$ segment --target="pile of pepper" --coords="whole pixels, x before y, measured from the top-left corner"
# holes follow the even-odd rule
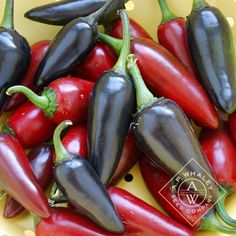
[[[134,20],[129,18],[125,10],[125,0],[64,0],[29,10],[25,15],[29,19],[47,24],[62,25],[61,29],[52,41],[40,41],[30,47],[26,39],[14,30],[13,23],[14,0],[6,0],[5,9],[0,31],[0,112],[11,112],[0,132],[0,177],[1,197],[7,196],[3,215],[6,219],[16,217],[25,210],[30,212],[35,223],[36,236],[81,236],[116,235],[148,236],[161,235],[192,236],[198,231],[208,230],[230,234],[236,233],[236,219],[231,218],[225,210],[225,199],[236,190],[236,175],[234,170],[236,163],[236,64],[232,33],[227,20],[220,10],[210,5],[204,0],[193,0],[193,8],[186,20],[176,16],[171,12],[165,0],[158,0],[162,15],[162,20],[157,30],[158,43]],[[137,162],[150,193],[169,215],[164,214],[130,193],[115,186]],[[186,173],[194,173],[211,179],[211,185],[207,191],[209,198],[201,188],[201,183],[194,185],[191,178],[186,179]],[[189,212],[189,196],[186,192],[191,188],[191,196],[199,196]],[[180,195],[175,189],[180,179],[185,180],[181,186],[185,188],[185,195]],[[191,125],[190,119],[202,129],[199,138]],[[52,185],[49,199],[43,191]],[[100,24],[104,26],[105,33],[98,28]],[[63,207],[58,207],[58,203],[64,203]],[[178,210],[172,205],[179,205]]]

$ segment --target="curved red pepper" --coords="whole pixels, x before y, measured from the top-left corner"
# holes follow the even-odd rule
[[[124,236],[164,236],[162,235],[170,236],[195,236],[194,232],[183,225],[170,218],[140,199],[125,190],[115,187],[110,187],[108,190],[110,196],[125,226],[125,231]],[[68,209],[56,209],[52,208],[52,216],[48,219],[40,221],[36,228],[36,236],[44,236],[46,231],[48,236],[57,236],[59,230],[62,236],[72,235],[75,236],[94,236],[106,236],[119,235],[115,234],[106,233],[84,218],[80,217]]]
[[[36,148],[32,149],[28,155],[27,155],[30,162],[31,167],[38,182],[42,189],[44,190],[48,187],[52,180],[53,174],[53,150],[49,144],[42,144]],[[23,206],[20,204],[13,198],[8,195],[5,204],[4,212],[3,214],[4,218],[13,218],[15,217],[25,210]]]
[[[31,46],[31,59],[29,67],[20,84],[25,86],[31,89],[36,92],[37,90],[33,83],[34,77],[37,69],[39,65],[46,53],[50,45],[50,41],[48,40],[43,40],[45,41],[40,41],[36,43]],[[11,98],[9,98],[5,108],[3,109],[6,111],[11,111],[18,107],[20,105],[28,99],[22,94],[20,93],[16,93],[18,94],[14,94]]]
[[[199,203],[197,201],[195,206],[194,204],[192,208],[186,206],[189,202],[186,196],[181,195],[181,202],[176,193],[171,193],[171,186],[169,183],[168,187],[162,188],[170,181],[171,177],[159,167],[155,165],[146,157],[143,157],[140,162],[140,167],[142,175],[148,188],[153,196],[165,211],[178,221],[195,230],[205,231],[207,230],[229,234],[235,233],[235,229],[227,226],[220,223],[220,221],[216,218],[214,209],[209,209],[210,205],[207,202]],[[161,190],[164,197],[166,198],[162,197],[159,192]],[[178,208],[178,212],[173,206],[172,208],[171,204]],[[187,204],[183,204],[184,201]]]
[[[37,224],[36,229],[36,236],[58,236],[58,234],[61,236],[107,236],[118,235],[122,236],[124,234],[112,234],[100,228],[100,227],[93,223],[91,221],[80,215],[74,211],[64,208],[52,208],[51,211],[51,215],[52,216],[47,219],[43,219]]]
[[[65,120],[70,120],[75,123],[85,121],[87,118],[87,113],[89,97],[94,85],[92,82],[72,77],[68,77],[64,78],[60,78],[55,80],[51,83],[45,88],[40,96],[39,96],[29,89],[23,86],[15,86],[11,87],[6,91],[10,96],[16,92],[21,92],[27,96],[35,105],[43,110],[48,119],[54,123],[58,124]]]
[[[131,46],[131,50],[136,56],[138,60],[138,65],[145,82],[155,95],[159,96],[163,96],[172,100],[178,104],[185,112],[190,117],[199,124],[211,128],[217,128],[219,123],[218,117],[214,107],[209,97],[200,83],[185,67],[185,66],[176,59],[169,51],[159,44],[149,39],[143,38],[133,38]],[[113,38],[107,35],[101,34],[99,36],[101,40],[107,42],[118,52],[120,49],[120,44],[122,41]]]
[[[96,46],[93,50],[87,57],[75,70],[73,74],[73,76],[78,77],[94,82],[107,70],[111,69],[115,64],[117,60],[117,57],[113,51],[106,44],[102,42],[98,42]]]
[[[148,39],[139,39],[137,38],[133,40],[131,49],[138,58],[138,65],[144,80],[154,93],[172,100],[179,104],[186,114],[199,124],[211,128],[216,128],[218,125],[218,118],[214,107],[210,99],[204,89],[194,76],[188,71],[185,68],[173,55],[160,45]]]
[[[196,235],[192,231],[183,225],[170,218],[140,199],[136,197],[128,192],[122,189],[115,187],[110,187],[108,191],[111,198],[121,218],[125,225],[125,231],[127,235],[131,236],[155,236],[160,235],[183,236],[192,235],[190,236]]]
[[[3,189],[29,211],[36,215],[41,217],[46,218],[50,216],[50,211],[46,196],[45,196],[43,191],[39,185],[33,173],[28,159],[22,147],[18,141],[12,136],[8,134],[4,133],[0,133],[0,164],[1,168],[0,175],[0,184]]]
[[[229,115],[229,125],[232,136],[236,144],[236,112],[232,113],[234,114]]]
[[[197,75],[196,69],[193,62],[188,46],[187,39],[185,20],[185,19],[176,16],[169,10],[165,0],[159,0],[159,2],[162,12],[162,21],[158,28],[157,32],[157,36],[160,44],[170,51],[173,55],[181,61],[191,73]]]
[[[145,38],[152,39],[152,38],[148,32],[140,25],[134,20],[130,18],[130,29],[131,37],[133,38],[137,38],[141,37]],[[122,31],[123,33],[122,27],[122,23],[121,18],[120,18],[116,20],[111,26],[108,33],[112,36],[117,38],[122,39]]]
[[[121,159],[115,172],[110,183],[110,185],[114,185],[118,183],[121,178],[129,171],[140,158],[142,154],[140,150],[137,146],[135,141],[132,135],[128,134],[126,138],[123,150],[121,157]],[[62,142],[67,151],[78,156],[87,158],[87,131],[86,124],[80,124],[70,128],[64,137],[63,136]]]
[[[208,210],[210,206],[206,207],[204,211],[198,211],[193,214],[187,213],[187,206],[184,206],[179,200],[178,202],[179,206],[178,211],[169,203],[176,205],[175,201],[179,198],[172,198],[171,188],[164,188],[162,193],[166,199],[164,199],[159,192],[170,180],[171,178],[164,170],[157,166],[153,164],[149,158],[143,157],[140,161],[140,167],[142,175],[147,186],[152,195],[166,212],[169,214],[175,219],[184,224],[188,227],[193,228],[191,224],[194,224],[199,217],[200,217]],[[200,225],[202,221],[198,221],[194,226],[194,229],[197,229]],[[193,208],[198,209],[198,206]],[[168,200],[169,202],[165,201]],[[187,197],[186,200],[187,203]]]
[[[200,135],[199,140],[201,144],[203,150],[215,174],[217,178],[219,183],[223,184],[227,184],[227,185],[232,187],[234,192],[236,191],[236,173],[235,169],[236,165],[236,148],[233,140],[230,133],[228,123],[222,120],[220,127],[216,130],[203,129]]]
[[[28,101],[15,110],[8,118],[3,129],[5,131],[12,133],[19,141],[24,148],[31,148],[40,145],[41,143],[49,141],[52,136],[55,126],[44,114],[42,111],[30,102]]]

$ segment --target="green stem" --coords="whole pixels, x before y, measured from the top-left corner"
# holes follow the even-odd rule
[[[13,13],[14,9],[14,0],[6,0],[5,6],[4,13],[1,24],[0,23],[0,27],[2,27],[8,29],[13,29],[14,27]]]
[[[119,55],[121,50],[123,41],[120,39],[115,38],[109,35],[99,32],[99,38],[100,40],[105,42],[111,46],[113,48],[117,55]]]
[[[37,216],[30,212],[31,217],[33,218],[34,228],[35,230],[37,225],[41,220],[41,218]]]
[[[216,207],[217,212],[222,220],[227,224],[235,228],[236,228],[236,220],[230,217],[225,208],[225,201],[228,196],[231,195],[232,191],[232,189],[228,186],[224,186],[224,190],[225,189],[227,193],[225,195],[225,191],[223,197],[222,196],[218,202],[217,200]],[[221,194],[223,193],[221,192],[220,192]]]
[[[209,6],[209,4],[204,0],[193,0],[192,10],[197,10],[203,8],[207,6]]]
[[[230,227],[224,225],[220,223],[216,216],[215,217],[215,212],[212,210],[210,210],[203,218],[200,227],[199,226],[198,231],[206,231],[221,232],[227,234],[234,234],[236,233],[236,229],[234,229]]]
[[[54,132],[53,137],[53,141],[55,149],[56,157],[55,163],[58,164],[62,162],[67,159],[68,155],[69,157],[69,152],[66,150],[61,141],[61,132],[66,128],[71,125],[72,125],[72,122],[68,120],[64,120],[66,121],[61,122],[57,127]]]
[[[130,42],[131,38],[130,31],[129,18],[125,10],[120,10],[120,16],[122,20],[123,35],[123,39],[122,46],[119,58],[114,68],[115,69],[123,73],[127,72],[126,63],[127,56],[129,55],[130,49]]]
[[[137,61],[137,60],[134,54],[130,54],[127,58],[128,64],[128,69],[133,79],[135,87],[136,92],[137,106],[137,107],[139,111],[150,104],[154,101],[157,99],[153,96],[153,95],[148,89],[145,84],[143,80],[138,67],[136,63]]]
[[[15,86],[8,88],[9,89],[5,92],[10,96],[15,93],[19,92],[24,94],[31,102],[39,108],[44,111],[47,117],[52,117],[54,114],[56,110],[57,106],[56,97],[56,93],[53,89],[47,88],[42,92],[41,96],[38,95],[28,88],[27,87],[18,85],[19,86]]]
[[[162,16],[161,24],[165,24],[165,23],[177,18],[177,16],[171,12],[167,5],[166,0],[158,0],[161,10]]]
[[[0,200],[3,200],[6,194],[7,194],[4,190],[0,190]]]
[[[107,9],[108,8],[114,3],[114,0],[108,0],[104,5],[95,12],[84,18],[88,22],[92,25],[97,22],[98,22],[100,18]]]

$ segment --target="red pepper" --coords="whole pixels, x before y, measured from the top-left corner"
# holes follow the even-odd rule
[[[147,157],[143,157],[140,162],[140,167],[142,175],[147,186],[153,196],[163,209],[175,219],[190,228],[197,230],[203,231],[208,230],[230,234],[234,233],[233,229],[221,224],[216,217],[213,209],[209,209],[211,205],[204,202],[199,207],[198,202],[191,208],[187,207],[188,203],[187,196],[182,196],[180,200],[176,193],[172,193],[170,184],[163,189],[164,186],[169,182],[171,178],[164,170],[157,166],[152,163]],[[178,210],[175,208],[172,206],[177,206]],[[186,205],[185,205],[181,202],[186,202]],[[162,195],[158,192],[161,191]],[[165,198],[162,197],[165,196]]]
[[[8,118],[3,128],[3,131],[13,134],[19,141],[24,148],[31,148],[40,145],[41,143],[49,141],[52,136],[55,126],[44,114],[42,111],[30,102],[28,101],[15,110]]]
[[[107,70],[111,69],[115,64],[117,60],[117,57],[113,51],[107,45],[102,42],[98,42],[96,46],[93,50],[87,57],[75,70],[73,74],[73,76],[78,77],[94,82]]]
[[[233,140],[230,134],[228,123],[222,119],[220,126],[218,130],[212,130],[204,129],[200,135],[200,141],[203,150],[220,184],[223,186],[227,193],[217,204],[217,210],[221,218],[228,224],[235,227],[236,223],[236,220],[232,219],[225,210],[223,206],[224,206],[226,197],[232,194],[236,189],[236,175],[235,171],[236,161],[236,148]]]
[[[123,150],[120,161],[115,173],[112,178],[110,185],[114,185],[118,183],[118,182],[134,165],[140,157],[141,157],[142,153],[139,148],[138,148],[134,139],[132,135],[128,134],[126,138]],[[86,124],[80,124],[71,128],[70,128],[66,135],[63,137],[62,142],[67,151],[78,156],[87,158],[87,131]]]
[[[152,39],[152,38],[148,32],[140,25],[134,20],[130,18],[129,17],[130,23],[130,29],[131,37],[133,38],[137,38],[141,37],[145,38]],[[110,29],[109,30],[109,35],[110,35],[117,38],[122,39],[122,31],[123,33],[122,27],[122,23],[121,18],[119,18],[112,24]]]
[[[45,55],[50,45],[50,41],[48,40],[43,40],[45,41],[40,41],[36,43],[31,46],[31,61],[27,71],[23,78],[21,82],[21,85],[23,85],[31,89],[35,92],[39,90],[34,86],[33,82],[36,71],[41,61]],[[26,101],[27,99],[23,94],[19,93],[15,94],[10,98],[9,99],[4,110],[7,111],[11,111],[13,110]]]
[[[161,23],[158,28],[157,35],[160,44],[170,51],[173,55],[181,61],[191,73],[197,75],[196,69],[192,60],[187,41],[186,27],[185,23],[185,19],[175,16],[169,9],[165,0],[159,0],[159,4],[162,12],[162,19]]]
[[[50,217],[50,211],[46,196],[45,196],[43,191],[39,185],[33,173],[28,159],[22,147],[18,141],[12,136],[8,134],[4,133],[0,133],[0,164],[1,168],[0,175],[0,185],[3,190],[19,202],[22,206],[32,213],[40,217],[45,218]]]
[[[152,90],[155,95],[163,96],[176,102],[184,110],[186,114],[199,124],[211,128],[217,128],[219,123],[218,117],[214,107],[209,97],[200,83],[171,53],[159,44],[149,39],[141,38],[133,38],[131,46],[131,51],[135,54],[138,59],[138,65],[144,80],[147,85]],[[109,44],[118,52],[120,49],[120,44],[122,41],[100,33],[99,38]]]
[[[62,141],[63,146],[65,147],[68,152],[74,154],[74,155],[87,158],[87,129],[86,124],[81,124],[71,127],[63,138]]]
[[[84,121],[87,119],[87,114],[88,102],[90,94],[94,85],[94,83],[84,80],[77,78],[70,77],[66,78],[60,78],[52,82],[47,88],[42,91],[41,97],[29,89],[23,86],[14,86],[8,89],[7,92],[10,95],[16,92],[21,92],[27,96],[36,106],[42,109],[47,117],[54,123],[58,124],[65,120],[70,120],[74,122],[74,123]]]
[[[31,151],[28,155],[28,158],[30,162],[31,167],[38,182],[42,189],[44,190],[48,187],[52,180],[53,172],[53,150],[49,144],[43,144],[32,150]],[[25,210],[23,206],[20,204],[13,198],[8,195],[5,204],[4,212],[3,214],[4,218],[11,218],[15,217]]]
[[[236,144],[236,112],[232,113],[234,114],[229,115],[229,125],[232,136]]]
[[[110,187],[108,191],[113,202],[116,208],[118,213],[125,225],[125,231],[127,235],[132,236],[161,236],[165,235],[178,236],[190,235],[192,236],[195,234],[190,229],[170,218],[140,199],[136,197],[128,192],[122,189],[115,187]]]
[[[109,187],[108,191],[111,198],[115,206],[118,213],[124,224],[125,228],[124,236],[164,236],[162,235],[170,236],[191,236],[195,235],[194,232],[189,229],[185,226],[181,224],[170,218],[140,199],[125,190],[115,187]],[[59,230],[62,235],[60,236],[74,235],[78,235],[76,234],[72,234],[73,230],[77,230],[79,232],[84,234],[78,234],[80,236],[93,235],[107,235],[111,236],[115,234],[109,234],[105,233],[101,234],[94,234],[99,229],[84,219],[79,219],[78,216],[72,215],[70,210],[64,210],[68,213],[63,213],[64,209],[58,211],[57,218],[54,218],[54,213],[56,210],[52,209],[52,215],[48,220],[43,220],[37,225],[36,230],[36,236],[44,235],[43,233],[47,232],[51,232],[50,236],[56,236]],[[84,227],[88,228],[90,234],[83,233]],[[69,221],[72,221],[72,224],[69,224]],[[73,223],[76,222],[76,225]],[[64,233],[68,232],[68,234]]]
[[[199,140],[201,144],[203,150],[215,174],[217,178],[219,183],[224,184],[231,186],[233,191],[236,192],[236,173],[235,169],[236,165],[236,148],[233,140],[230,133],[228,123],[224,121],[221,121],[221,125],[217,130],[203,129],[200,135]]]
[[[106,231],[100,228],[100,227],[93,223],[89,220],[75,212],[69,209],[63,208],[52,208],[51,211],[51,217],[47,219],[43,219],[37,224],[36,229],[36,236],[59,236],[57,235],[64,236],[110,236],[114,235],[121,236],[124,234],[113,234]]]

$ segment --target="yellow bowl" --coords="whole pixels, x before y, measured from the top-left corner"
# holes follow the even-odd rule
[[[51,39],[59,29],[59,27],[45,25],[28,20],[23,17],[24,12],[34,7],[54,1],[52,0],[15,0],[15,29],[28,39],[30,43],[45,39]],[[127,4],[127,9],[129,12],[130,16],[140,23],[153,37],[156,41],[156,32],[157,26],[160,22],[160,10],[156,0],[130,0]],[[2,213],[4,204],[4,200],[0,204],[0,236],[34,236],[33,227],[33,222],[30,216],[26,213],[14,220],[6,220],[2,218]],[[134,177],[133,182],[127,182],[123,179],[118,186],[127,190],[137,196],[143,199],[155,207],[160,208],[149,193],[143,181],[137,164],[130,172]],[[236,19],[236,0],[207,0],[210,4],[220,8],[227,18],[233,30],[234,36],[236,35],[236,25],[235,27]],[[192,1],[188,0],[168,0],[170,8],[179,16],[187,16],[191,9]],[[227,200],[227,208],[232,216],[236,219],[236,194]],[[198,233],[199,236],[219,236],[224,234],[209,232],[202,233]],[[4,122],[6,115],[3,115],[0,119],[0,125]],[[0,9],[3,9],[5,1],[1,1]]]

